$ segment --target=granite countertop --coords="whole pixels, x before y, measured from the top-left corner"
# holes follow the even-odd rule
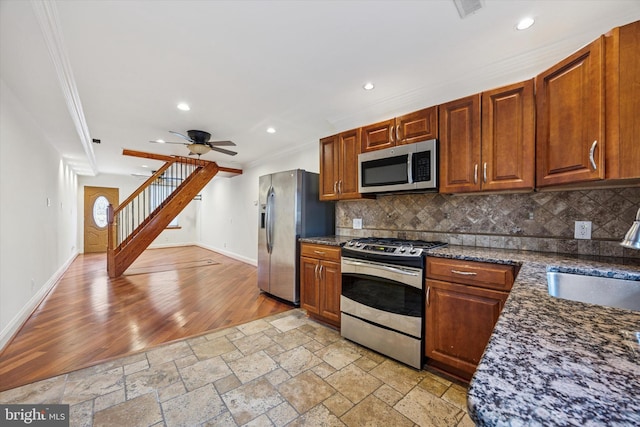
[[[298,239],[300,242],[307,243],[322,244],[332,246],[342,246],[342,244],[355,237],[351,236],[339,235],[332,236],[307,237]]]
[[[518,265],[522,266],[468,390],[469,415],[480,426],[495,426],[640,425],[640,312],[606,307],[555,298],[548,295],[546,271],[557,271],[640,280],[640,263],[636,260],[583,258],[543,253],[450,246],[430,251],[431,256]]]
[[[595,305],[550,297],[547,286],[546,271],[557,271],[640,280],[640,260],[593,257],[448,245],[428,252],[428,256],[516,265],[520,270],[468,390],[469,414],[478,426],[557,426],[610,425],[623,426],[640,425],[640,312]],[[299,239],[306,242],[339,246],[349,240],[349,235]]]

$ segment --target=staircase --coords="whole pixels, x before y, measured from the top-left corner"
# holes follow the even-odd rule
[[[160,234],[217,173],[221,171],[233,174],[241,174],[242,170],[220,167],[214,162],[179,156],[166,156],[125,149],[122,154],[126,155],[164,161],[164,165],[159,169],[117,208],[108,207],[108,234],[107,265],[108,275],[112,278],[119,277]]]

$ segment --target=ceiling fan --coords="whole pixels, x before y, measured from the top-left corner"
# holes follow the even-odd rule
[[[221,146],[235,146],[236,144],[231,141],[209,141],[211,137],[211,134],[207,132],[199,130],[188,130],[186,135],[173,131],[169,131],[169,132],[182,138],[189,142],[172,142],[150,141],[148,142],[155,143],[180,144],[187,146],[190,152],[190,155],[200,155],[205,154],[211,150],[223,153],[228,155],[235,156],[237,152],[221,148]]]

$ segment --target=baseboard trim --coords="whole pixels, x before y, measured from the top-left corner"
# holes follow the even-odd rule
[[[5,347],[10,343],[26,321],[38,307],[60,279],[79,254],[78,252],[74,252],[71,256],[28,301],[18,313],[17,315],[12,318],[4,329],[0,333],[0,354],[4,351]]]
[[[209,250],[219,253],[226,256],[237,260],[257,267],[257,262],[255,259],[251,259],[226,250],[200,243],[195,243],[195,245],[203,248]]]

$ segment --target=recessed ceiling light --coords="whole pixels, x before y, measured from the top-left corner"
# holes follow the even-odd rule
[[[524,30],[529,28],[533,25],[535,21],[534,19],[530,17],[526,17],[519,21],[515,28],[518,30]]]
[[[272,127],[268,127],[266,131],[271,134],[276,133],[276,129]]]
[[[363,85],[363,89],[368,91],[374,89],[375,86],[374,85],[372,82],[368,82]]]
[[[142,168],[148,168],[149,166],[145,164],[141,165]]]
[[[177,106],[177,108],[183,111],[189,111],[190,109],[189,105],[185,103],[179,103]]]
[[[162,139],[158,139],[156,140],[155,141],[155,142],[160,143],[164,143],[166,142]]]

